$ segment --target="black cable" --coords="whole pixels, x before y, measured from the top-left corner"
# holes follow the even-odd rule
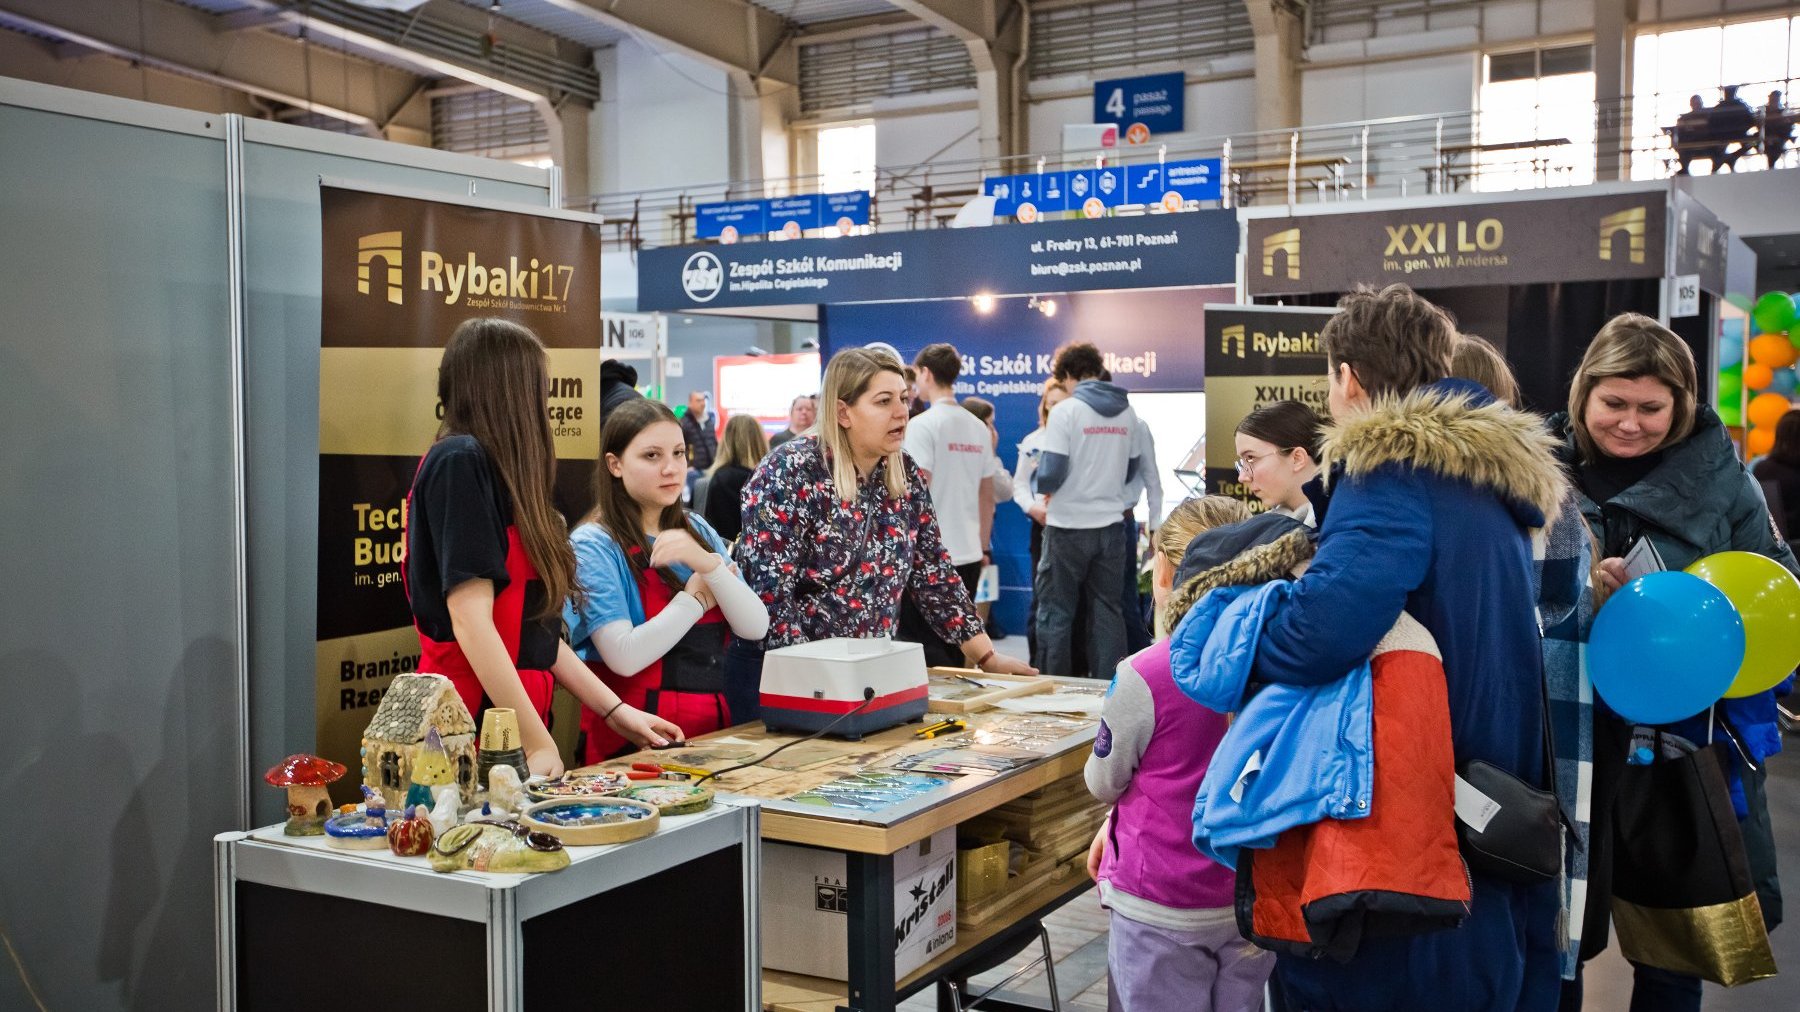
[[[863,690],[863,702],[851,710],[842,714],[817,731],[784,744],[749,762],[710,772],[694,781],[695,786],[724,774],[756,766],[786,749],[815,739],[823,735],[848,718],[867,709],[875,701],[875,690],[871,687],[865,686]]]

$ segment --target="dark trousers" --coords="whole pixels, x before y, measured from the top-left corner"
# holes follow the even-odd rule
[[[966,660],[960,647],[941,639],[914,604],[910,593],[903,595],[897,631],[894,640],[920,643],[924,649],[926,664],[932,666],[962,667],[966,665]],[[984,564],[978,560],[967,565],[957,566],[956,570],[971,601]]]
[[[1119,660],[1125,655],[1126,640],[1119,588],[1120,524],[1091,529],[1046,528],[1036,584],[1040,595],[1036,618],[1039,646],[1044,662],[1042,669],[1051,675],[1067,675],[1073,670],[1073,646],[1079,633],[1076,623],[1077,604],[1085,601],[1091,610],[1088,637],[1092,676],[1110,678]]]
[[[1126,510],[1121,528],[1121,536],[1123,551],[1123,581],[1121,601],[1127,656],[1149,647],[1151,641],[1150,629],[1144,617],[1142,597],[1139,590],[1138,524],[1132,510]],[[1100,677],[1111,677],[1110,669]]]

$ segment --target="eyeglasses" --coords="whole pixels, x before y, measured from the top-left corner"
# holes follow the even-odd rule
[[[1269,457],[1282,455],[1291,452],[1294,448],[1290,447],[1261,454],[1252,454],[1246,453],[1238,456],[1235,461],[1237,474],[1242,475],[1247,475],[1253,471],[1255,467],[1260,461]]]

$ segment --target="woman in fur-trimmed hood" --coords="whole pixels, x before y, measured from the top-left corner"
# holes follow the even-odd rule
[[[1336,423],[1325,439],[1331,493],[1316,500],[1320,521],[1318,550],[1284,608],[1263,629],[1252,674],[1258,681],[1315,686],[1342,677],[1366,660],[1404,611],[1429,631],[1443,659],[1455,761],[1485,760],[1537,786],[1547,786],[1542,739],[1542,658],[1536,618],[1531,537],[1557,510],[1567,485],[1540,419],[1495,403],[1484,387],[1446,377],[1455,330],[1443,312],[1402,285],[1350,294],[1320,335],[1331,371],[1330,404]],[[1453,932],[1367,941],[1348,965],[1281,957],[1278,974],[1301,1005],[1311,1010],[1392,1008],[1391,982],[1413,978],[1456,984],[1458,1010],[1554,1009],[1560,992],[1557,884],[1524,887],[1476,874],[1470,918]]]

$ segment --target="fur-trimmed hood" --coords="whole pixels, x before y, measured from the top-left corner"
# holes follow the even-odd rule
[[[1251,586],[1292,577],[1296,569],[1312,558],[1316,545],[1310,529],[1298,527],[1273,540],[1248,549],[1220,564],[1204,570],[1181,582],[1169,598],[1161,621],[1164,629],[1173,630],[1199,600],[1212,590],[1234,586]]]
[[[1402,464],[1494,491],[1504,498],[1523,525],[1536,530],[1557,514],[1569,484],[1557,458],[1558,444],[1542,417],[1497,403],[1479,384],[1451,378],[1422,387],[1399,399],[1384,399],[1354,417],[1328,427],[1324,435],[1322,474],[1336,476],[1340,464],[1343,475],[1355,479],[1388,464]]]

